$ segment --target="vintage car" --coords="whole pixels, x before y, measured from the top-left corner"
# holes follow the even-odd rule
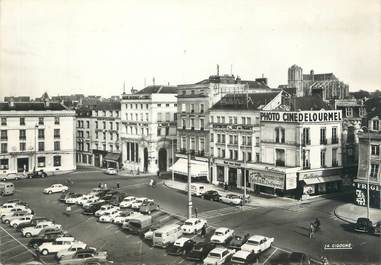
[[[166,250],[167,254],[170,255],[177,256],[182,255],[186,255],[193,247],[196,243],[195,241],[189,238],[183,237],[181,237],[174,242],[174,244],[169,245]]]
[[[98,211],[96,211],[94,215],[97,217],[98,217],[105,214],[105,213],[114,211],[115,210],[119,210],[119,207],[118,207],[108,204],[104,205],[102,205]]]
[[[149,199],[145,197],[139,197],[141,198],[136,198],[136,200],[132,203],[131,208],[135,210],[138,210],[143,204],[144,203],[148,201]]]
[[[249,237],[249,234],[241,235],[236,235],[238,234],[234,235],[233,239],[229,242],[228,247],[234,249],[241,249],[241,246],[246,243]]]
[[[217,229],[216,229],[210,240],[212,242],[218,244],[223,244],[228,243],[230,239],[232,239],[234,234],[234,230],[225,227],[221,227]]]
[[[230,264],[233,265],[244,265],[253,264],[257,262],[258,258],[258,254],[254,254],[256,253],[240,250],[233,254],[233,255],[231,258]]]
[[[373,234],[375,229],[374,228],[372,221],[367,218],[358,218],[356,223],[354,225],[354,230],[358,232],[366,233],[370,233]]]
[[[17,219],[11,220],[9,224],[11,227],[16,228],[20,225],[30,223],[30,222],[33,218],[33,215],[26,215],[22,216]]]
[[[134,196],[128,196],[126,197],[120,202],[119,207],[122,208],[129,208],[131,207],[133,203],[136,199]]]
[[[66,186],[61,184],[54,184],[49,187],[44,189],[43,192],[43,193],[48,194],[56,193],[61,192],[65,192],[69,190],[69,187]]]
[[[230,259],[230,258],[235,252],[235,250],[233,249],[229,249],[222,247],[217,247],[209,252],[208,256],[203,260],[203,264],[206,265],[221,265],[223,264]]]
[[[202,227],[207,224],[207,221],[203,219],[197,218],[189,218],[191,219],[187,219],[181,227],[183,231],[183,233],[188,234],[195,234],[200,231],[201,231]]]
[[[239,195],[235,194],[226,194],[225,196],[221,196],[220,199],[221,202],[226,203],[232,205],[241,205],[242,203],[242,199]]]
[[[117,169],[113,168],[107,168],[104,173],[110,175],[116,175],[118,173]]]
[[[98,218],[98,221],[101,222],[105,223],[109,223],[113,222],[114,218],[118,216],[120,212],[119,210],[115,208],[111,211],[106,212]]]
[[[146,214],[151,214],[151,212],[159,210],[159,205],[155,202],[152,200],[148,200],[141,205],[139,209],[139,212]]]
[[[207,190],[209,191],[204,192],[201,196],[203,199],[216,201],[220,201],[220,199],[221,195],[217,192],[219,191],[211,190]]]
[[[105,251],[100,252],[92,251],[91,248],[89,249],[78,250],[74,255],[70,257],[71,256],[62,257],[59,263],[60,264],[65,265],[74,264],[72,265],[85,264],[99,264],[103,262],[107,261],[108,255],[109,254]]]
[[[241,246],[241,250],[242,250],[255,253],[256,254],[257,254],[261,253],[270,248],[273,242],[274,242],[274,238],[271,238],[260,235],[254,235],[249,238],[246,243]]]
[[[74,241],[74,238],[72,237],[59,237],[61,238],[56,238],[55,241],[51,242],[45,242],[40,245],[37,249],[38,253],[42,254],[44,256],[51,254],[54,254],[60,251],[66,250],[70,248],[73,244],[78,242],[79,241]]]
[[[194,261],[198,261],[199,262],[204,260],[212,249],[214,249],[216,245],[214,243],[202,242],[198,242],[200,243],[196,243],[191,250],[187,253],[186,252],[185,258],[188,260]]]
[[[29,237],[36,236],[45,228],[53,228],[62,229],[62,226],[58,224],[54,224],[53,222],[49,221],[45,221],[37,224],[36,226],[28,227],[23,228],[22,231],[23,236],[28,238]]]

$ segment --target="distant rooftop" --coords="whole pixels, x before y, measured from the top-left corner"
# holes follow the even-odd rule
[[[12,104],[8,102],[0,102],[0,111],[27,111],[31,110],[38,111],[53,111],[68,110],[63,105],[57,102],[51,102],[47,104],[43,102],[15,102]]]
[[[219,101],[211,108],[216,110],[220,109],[237,110],[259,110],[261,106],[265,106],[267,104],[276,96],[281,92],[270,92],[268,93],[260,93],[238,94],[229,94],[225,96]]]
[[[169,86],[155,85],[151,85],[153,86],[148,86],[144,88],[136,93],[134,94],[177,94],[177,87],[175,86]]]
[[[303,110],[305,111],[310,110],[320,110],[322,109],[329,110],[333,109],[333,107],[321,99],[321,97],[317,96],[305,96],[303,97],[294,97],[294,98],[290,100],[291,109],[292,111]]]
[[[121,103],[118,101],[98,101],[93,107],[94,110],[115,110],[117,111],[121,109]]]

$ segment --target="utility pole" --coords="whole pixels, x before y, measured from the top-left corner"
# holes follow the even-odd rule
[[[191,188],[191,176],[190,172],[191,168],[190,163],[191,153],[189,147],[188,150],[188,166],[187,170],[188,176],[188,218],[191,218],[192,216],[192,205]]]
[[[172,137],[172,181],[174,181],[174,170],[173,168],[175,160],[174,151],[174,140]]]

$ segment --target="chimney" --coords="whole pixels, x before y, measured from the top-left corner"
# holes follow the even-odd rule
[[[219,65],[217,63],[217,76],[219,76]]]

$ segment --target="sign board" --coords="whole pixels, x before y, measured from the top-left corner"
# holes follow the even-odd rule
[[[278,189],[284,189],[285,185],[284,186],[285,178],[285,174],[277,174],[270,172],[260,171],[262,172],[255,171],[251,171],[249,175],[250,177],[250,182],[255,184],[258,185],[275,188]]]
[[[287,112],[261,111],[260,118],[261,122],[291,122],[296,123],[294,122],[306,123],[310,122],[314,123],[323,122],[338,122],[342,121],[342,114],[341,110],[336,110],[332,111],[309,111],[291,112]]]
[[[284,189],[288,190],[292,189],[296,189],[297,185],[297,179],[296,174],[289,174],[291,175],[286,175],[286,188]]]

